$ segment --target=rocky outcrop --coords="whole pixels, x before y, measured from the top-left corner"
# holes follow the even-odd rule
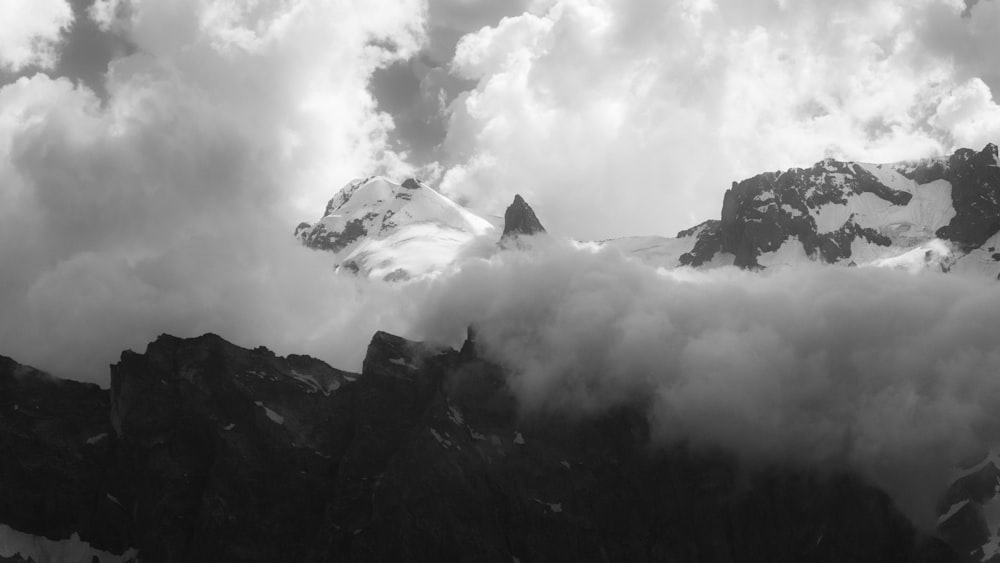
[[[118,520],[114,504],[104,493],[116,441],[108,417],[108,392],[95,385],[57,379],[0,355],[0,523],[31,534],[60,539],[79,533],[109,545],[123,545],[126,541],[124,529],[117,526]]]
[[[45,507],[44,490],[72,491],[57,509],[27,520],[8,502],[1,521],[57,537],[78,530],[89,542],[106,549],[137,548],[142,561],[523,561],[834,562],[957,561],[948,547],[915,531],[885,496],[848,474],[817,474],[797,468],[765,467],[748,472],[725,455],[683,447],[650,448],[649,427],[637,409],[623,408],[587,419],[552,413],[524,412],[507,386],[503,369],[479,357],[472,332],[462,351],[438,350],[384,333],[373,337],[359,377],[302,356],[279,357],[264,348],[245,350],[212,335],[189,339],[161,336],[142,354],[126,352],[114,367],[111,393],[89,386],[40,380],[53,410],[31,423],[37,428],[60,427],[51,442],[18,441],[18,459],[46,458],[46,464],[61,469],[41,477],[5,470],[1,498],[20,490],[20,503]],[[23,430],[8,423],[16,412],[9,401],[2,403],[2,444],[12,443]],[[91,432],[107,432],[106,443],[86,462]],[[34,393],[21,383],[11,394],[23,406]],[[100,517],[106,498],[118,512]],[[72,406],[62,403],[92,395],[91,400]],[[70,471],[91,462],[93,470]]]
[[[809,168],[764,173],[734,184],[725,194],[719,222],[700,229],[693,249],[679,258],[682,265],[700,266],[722,253],[731,254],[734,265],[744,268],[758,268],[761,255],[776,252],[788,241],[798,241],[806,255],[827,263],[849,263],[856,240],[871,246],[887,247],[897,242],[893,238],[898,228],[919,230],[929,225],[908,224],[911,215],[921,216],[926,211],[896,212],[908,205],[919,187],[938,180],[950,182],[951,204],[955,213],[948,224],[929,232],[925,242],[934,236],[952,242],[962,253],[978,248],[1000,230],[1000,170],[997,166],[997,147],[991,144],[978,153],[968,149],[959,149],[950,158],[892,165],[864,165],[827,159]],[[870,212],[879,205],[880,201],[887,219],[877,226],[878,218],[855,216],[852,210]],[[831,226],[824,215],[844,218]],[[911,184],[904,189],[893,181],[893,177]],[[906,219],[888,219],[897,215]]]
[[[1000,171],[997,145],[991,143],[978,153],[970,149],[960,149],[945,161],[938,160],[922,163],[904,174],[922,184],[941,179],[946,180],[952,184],[952,201],[956,214],[948,224],[937,231],[938,237],[956,242],[964,252],[979,247],[1000,230]]]
[[[507,208],[504,215],[504,228],[501,241],[505,241],[520,236],[530,236],[546,232],[532,209],[518,193],[514,198],[513,202]]]
[[[278,357],[263,347],[247,351],[210,334],[193,340],[161,336],[142,354],[126,352],[112,370],[111,419],[120,443],[115,465],[116,496],[129,510],[133,545],[149,561],[302,561],[308,556],[325,509],[325,500],[333,493],[337,462],[334,458],[346,436],[345,420],[350,407],[338,395],[352,376],[303,356]]]

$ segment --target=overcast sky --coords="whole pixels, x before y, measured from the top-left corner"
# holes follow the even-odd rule
[[[455,199],[484,213],[500,214],[516,192],[525,196],[551,232],[583,240],[634,234],[668,234],[719,215],[723,192],[735,179],[828,158],[885,161],[923,157],[1000,139],[998,35],[1000,2],[946,0],[368,0],[1,0],[0,13],[0,352],[65,374],[100,379],[121,348],[140,348],[160,331],[192,336],[211,329],[237,341],[357,363],[372,330],[402,326],[401,298],[355,299],[360,290],[347,280],[331,280],[324,256],[303,250],[290,235],[297,223],[318,220],[327,200],[350,179],[378,172],[398,178],[415,174]]]

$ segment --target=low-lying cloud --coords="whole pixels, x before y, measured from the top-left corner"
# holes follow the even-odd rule
[[[790,460],[815,466],[854,468],[890,493],[907,513],[926,524],[952,469],[980,447],[1000,442],[1000,349],[995,338],[1000,330],[1000,287],[993,281],[946,275],[913,275],[880,269],[820,267],[755,274],[728,269],[709,272],[655,270],[626,260],[612,251],[597,252],[556,244],[525,253],[503,253],[488,260],[474,261],[432,287],[415,332],[432,340],[455,344],[471,324],[486,355],[511,370],[511,384],[526,408],[596,413],[620,404],[645,405],[656,440],[719,447],[756,461]]]

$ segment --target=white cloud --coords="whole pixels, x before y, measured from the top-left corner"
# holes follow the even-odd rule
[[[4,0],[0,5],[0,66],[15,71],[31,65],[47,68],[52,66],[56,59],[56,46],[60,39],[61,32],[71,24],[73,17],[69,4],[64,0]]]
[[[136,54],[112,61],[106,85],[109,97],[103,104],[89,89],[40,74],[0,87],[0,260],[7,266],[0,270],[0,352],[63,375],[106,381],[106,367],[124,347],[140,347],[163,331],[189,335],[212,330],[241,342],[309,352],[340,365],[356,367],[371,331],[398,324],[381,316],[382,297],[367,302],[352,282],[334,279],[325,256],[300,248],[290,236],[295,224],[316,214],[345,180],[384,167],[406,167],[384,149],[390,118],[377,112],[366,87],[371,71],[388,60],[410,56],[422,42],[422,5],[415,0],[366,2],[262,0],[250,3],[200,0],[147,1],[96,4],[103,25],[115,27],[137,46]],[[340,332],[351,325],[350,337]]]
[[[959,85],[942,98],[931,121],[934,126],[950,132],[957,145],[978,147],[990,142],[1000,142],[1000,107],[996,104],[988,87],[981,79],[974,78],[964,84]]]
[[[964,118],[934,117],[954,106],[945,102],[970,88],[952,55],[927,46],[926,19],[949,17],[961,22],[962,2],[943,0],[855,2],[632,2],[615,0],[557,1],[549,8],[507,20],[462,38],[453,65],[455,74],[479,80],[475,89],[454,102],[445,149],[451,155],[442,188],[486,210],[494,210],[521,191],[559,233],[596,238],[641,233],[672,234],[692,220],[716,217],[722,193],[733,181],[767,170],[810,164],[826,156],[877,162],[920,157],[952,150],[953,144],[975,143],[998,132],[986,125],[995,106],[988,89],[979,89]]]
[[[1000,443],[1000,422],[994,404],[1000,393],[1000,355],[994,338],[1000,327],[1000,309],[990,305],[1000,298],[1000,287],[994,281],[950,275],[915,276],[889,270],[820,267],[756,274],[735,270],[659,272],[607,250],[596,252],[558,243],[469,263],[458,274],[438,279],[423,302],[415,332],[421,338],[453,345],[460,343],[468,325],[476,328],[478,349],[510,370],[510,384],[528,412],[543,410],[593,414],[627,404],[646,410],[656,442],[721,448],[753,462],[796,462],[830,469],[851,467],[884,489],[918,522],[932,526],[934,504],[947,486],[950,471],[979,447]]]

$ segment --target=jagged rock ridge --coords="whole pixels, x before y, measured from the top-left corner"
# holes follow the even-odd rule
[[[359,377],[302,356],[278,357],[265,349],[245,350],[212,335],[187,340],[162,336],[142,354],[126,352],[114,368],[111,391],[57,384],[46,391],[53,401],[70,401],[92,393],[95,410],[110,408],[110,420],[79,428],[78,434],[107,433],[96,445],[92,478],[71,482],[69,472],[55,472],[42,480],[4,468],[3,490],[20,490],[25,502],[39,503],[47,488],[75,487],[79,491],[48,517],[16,521],[22,532],[59,537],[73,529],[96,548],[118,553],[131,546],[143,561],[520,561],[835,562],[958,561],[945,544],[918,534],[884,496],[845,472],[821,476],[798,468],[768,467],[746,474],[728,456],[685,448],[649,449],[649,426],[636,409],[623,408],[587,419],[521,411],[501,369],[479,357],[472,337],[462,351],[438,350],[380,332],[371,343]],[[88,440],[73,440],[65,451],[17,438],[19,425],[42,416],[11,406],[30,404],[34,393],[0,372],[7,393],[0,409],[0,441],[18,447],[14,460],[43,456],[56,468],[73,463]],[[19,512],[8,506],[0,522],[14,523]]]
[[[880,263],[895,265],[892,259],[911,251],[946,270],[956,265],[961,269],[983,270],[994,275],[1000,271],[1000,264],[994,257],[1000,225],[1000,169],[997,165],[997,146],[989,143],[980,153],[962,148],[949,157],[885,165],[860,164],[825,160],[807,169],[794,169],[778,173],[767,173],[736,183],[725,193],[720,220],[702,224],[691,250],[679,256],[679,264],[700,267],[723,255],[731,256],[731,263],[744,269],[811,259],[831,263]]]
[[[965,272],[1000,278],[1000,172],[996,145],[990,143],[980,151],[960,149],[950,156],[889,164],[870,164],[824,160],[811,167],[764,173],[733,184],[723,198],[719,217],[678,233],[677,237],[633,236],[599,242],[657,267],[688,266],[702,268],[733,265],[744,268],[792,266],[806,262]],[[349,184],[331,200],[320,223],[300,225],[295,234],[309,247],[330,251],[342,269],[388,280],[403,280],[440,272],[460,256],[460,250],[475,237],[490,232],[494,221],[478,216],[411,178],[398,185],[376,176]],[[513,236],[545,232],[530,206],[518,194],[505,213],[502,243]]]
[[[530,236],[546,232],[532,209],[518,193],[514,198],[512,203],[507,207],[504,217],[504,229],[501,239],[506,240],[516,236]]]

